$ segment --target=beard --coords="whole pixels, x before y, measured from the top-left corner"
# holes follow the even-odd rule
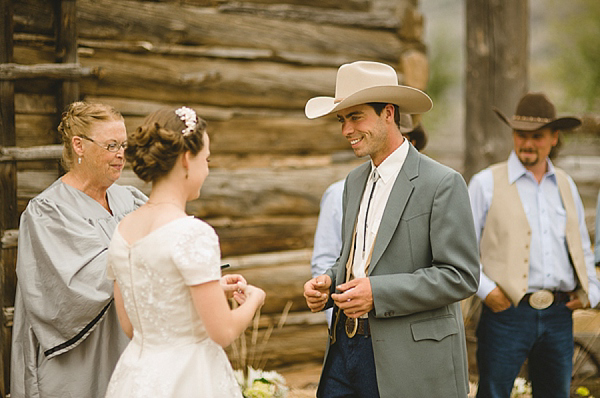
[[[532,150],[519,150],[518,155],[518,157],[521,162],[524,166],[533,166],[537,164],[540,160],[540,157],[538,151]]]

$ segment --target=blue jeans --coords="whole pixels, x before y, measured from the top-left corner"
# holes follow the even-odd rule
[[[572,311],[566,307],[564,302],[555,303],[546,309],[540,310],[533,309],[525,299],[516,307],[512,306],[503,312],[494,313],[484,305],[477,331],[478,344],[477,359],[480,379],[477,398],[509,398],[515,380],[524,361],[528,358],[528,367],[534,398],[568,398],[572,371],[572,360],[574,349]]]
[[[336,342],[329,349],[327,361],[319,390],[319,396],[327,398],[379,398],[371,336],[356,335],[352,338],[348,338],[344,329],[345,316],[340,313],[341,317],[336,330]]]

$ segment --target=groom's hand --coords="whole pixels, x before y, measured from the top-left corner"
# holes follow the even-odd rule
[[[331,286],[331,278],[327,275],[322,275],[306,282],[304,286],[304,296],[308,306],[312,312],[317,312],[322,310],[327,302],[328,298],[328,294]]]
[[[337,306],[350,318],[357,318],[364,314],[366,314],[374,308],[371,286],[369,278],[358,278],[337,286],[336,290],[342,292],[332,294],[331,296]]]

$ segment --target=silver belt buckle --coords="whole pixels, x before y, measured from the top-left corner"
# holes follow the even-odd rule
[[[551,291],[547,290],[541,290],[532,294],[529,298],[529,303],[532,308],[540,310],[547,308],[553,303],[554,299],[554,295]]]

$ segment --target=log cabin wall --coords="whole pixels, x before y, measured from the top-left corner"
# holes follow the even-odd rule
[[[328,185],[342,178],[364,160],[356,159],[342,135],[335,117],[309,121],[304,115],[304,106],[309,97],[333,94],[337,69],[341,64],[363,59],[384,62],[396,67],[402,83],[426,90],[428,65],[423,38],[423,18],[417,9],[417,0],[250,0],[243,2],[215,0],[74,0],[78,47],[76,58],[86,73],[78,81],[79,99],[110,104],[123,113],[128,131],[134,130],[148,113],[165,106],[190,105],[208,122],[211,139],[211,171],[198,200],[189,203],[187,211],[213,224],[220,238],[223,261],[232,264],[231,269],[267,291],[268,298],[262,310],[261,329],[280,321],[283,308],[290,309],[285,330],[275,334],[265,352],[271,367],[302,361],[321,361],[326,337],[323,317],[307,313],[301,288],[310,275],[310,258],[321,196]],[[14,80],[16,147],[48,146],[17,165],[17,206],[19,216],[29,201],[62,174],[58,161],[60,137],[56,131],[68,84],[46,78]],[[12,63],[26,65],[56,63],[56,25],[63,23],[54,3],[43,0],[14,0],[14,54]],[[151,189],[126,168],[118,184],[133,185],[148,193]],[[74,60],[73,53],[63,55]]]
[[[309,276],[308,264],[321,194],[329,184],[343,177],[360,162],[350,151],[334,117],[312,121],[305,119],[303,108],[309,97],[333,94],[336,71],[340,64],[357,60],[376,60],[395,66],[405,84],[426,88],[427,62],[422,35],[422,17],[416,9],[416,1],[380,0],[273,1],[259,0],[242,3],[225,1],[168,1],[76,0],[80,64],[94,71],[94,76],[80,80],[80,98],[110,104],[123,112],[128,130],[134,129],[148,113],[160,107],[184,104],[192,107],[208,121],[211,138],[211,173],[203,188],[201,198],[189,204],[188,211],[212,224],[220,235],[223,257],[276,252],[296,263],[300,254],[305,277]],[[58,143],[55,91],[56,84],[41,80],[28,80],[15,83],[17,147]],[[53,9],[47,1],[26,0],[15,3],[15,35],[14,62],[22,64],[54,62]],[[18,207],[21,212],[28,201],[58,177],[60,172],[55,161],[22,163],[18,173]],[[148,194],[149,188],[127,169],[118,183],[136,185]],[[265,306],[264,311],[279,310],[283,306],[275,304]],[[300,277],[297,286],[300,290],[304,278]]]

